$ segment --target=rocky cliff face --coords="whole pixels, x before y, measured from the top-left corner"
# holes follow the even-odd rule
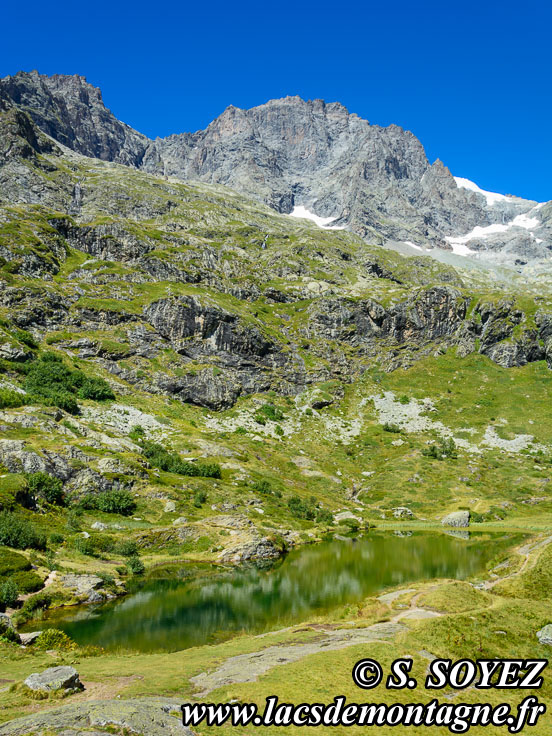
[[[230,108],[205,131],[152,143],[128,130],[106,110],[97,91],[80,78],[43,78],[34,73],[3,80],[0,86],[0,317],[15,328],[29,330],[33,337],[78,360],[89,361],[120,385],[216,410],[229,408],[242,396],[271,390],[290,397],[319,382],[336,379],[350,383],[372,367],[387,371],[412,365],[418,359],[455,346],[460,357],[476,351],[507,367],[552,358],[551,305],[528,300],[525,282],[514,300],[499,284],[485,284],[485,299],[464,273],[419,254],[411,259],[369,243],[348,230],[327,230],[282,214],[299,203],[324,215],[334,215],[367,238],[396,234],[394,228],[424,228],[427,235],[470,227],[481,218],[515,215],[520,231],[539,233],[533,214],[514,215],[522,204],[499,198],[491,207],[483,195],[459,186],[440,161],[430,166],[416,137],[393,126],[382,130],[337,106],[288,98],[246,111]],[[7,336],[0,343],[0,359],[22,364],[34,357],[26,344]],[[168,170],[182,178],[220,181],[247,192],[249,197],[210,183],[190,183],[145,172],[142,168]],[[541,228],[552,226],[551,205],[533,208]],[[80,151],[100,156],[106,162],[81,155]]]
[[[227,185],[285,214],[300,206],[321,217],[334,218],[332,225],[347,228],[369,241],[403,247],[441,248],[519,270],[546,264],[552,249],[552,226],[536,203],[515,197],[489,198],[475,188],[460,186],[440,160],[431,165],[419,140],[411,133],[393,125],[385,128],[367,122],[337,103],[291,97],[271,101],[247,111],[230,106],[203,131],[175,135],[152,141],[116,119],[103,103],[100,91],[78,76],[44,76],[32,71],[0,80],[0,98],[30,115],[41,131],[79,153],[132,166],[152,173]]]
[[[104,105],[100,90],[88,83],[84,77],[76,75],[72,76],[61,75],[45,76],[33,71],[29,73],[19,72],[0,81],[0,98],[10,100],[20,110],[29,114],[40,130],[66,146],[84,155],[138,167],[150,142],[148,138],[118,120]]]

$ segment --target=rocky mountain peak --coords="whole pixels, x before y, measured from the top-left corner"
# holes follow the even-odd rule
[[[456,180],[440,159],[430,164],[421,143],[414,134],[395,124],[383,128],[359,117],[338,102],[289,96],[272,100],[247,110],[231,105],[204,130],[173,135],[153,141],[118,120],[103,103],[101,91],[79,75],[44,76],[33,70],[0,80],[0,100],[29,115],[41,132],[81,154],[139,168],[151,173],[226,185],[287,215],[297,207],[349,229],[372,242],[393,247],[436,248],[482,254],[492,251],[518,267],[519,256],[546,259],[552,246],[552,231],[534,202],[487,193],[466,180]]]

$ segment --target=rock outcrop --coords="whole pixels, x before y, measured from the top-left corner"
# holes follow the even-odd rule
[[[34,691],[51,692],[62,690],[73,692],[84,689],[80,681],[78,672],[72,666],[58,666],[47,669],[40,673],[34,673],[25,679],[24,684],[30,689]]]
[[[458,527],[468,527],[470,520],[470,512],[467,510],[462,510],[453,512],[445,516],[441,521],[443,526]]]

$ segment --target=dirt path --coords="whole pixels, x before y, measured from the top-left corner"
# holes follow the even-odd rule
[[[527,568],[534,552],[546,546],[552,542],[552,536],[549,536],[535,543],[531,543],[524,545],[518,549],[518,553],[524,557],[522,564],[518,570],[508,575],[500,576],[492,581],[487,581],[483,586],[483,590],[490,590],[498,584],[504,581],[521,575]],[[538,557],[537,555],[533,561],[533,565],[537,562]]]

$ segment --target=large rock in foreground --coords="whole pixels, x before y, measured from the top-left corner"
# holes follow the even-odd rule
[[[67,666],[58,666],[46,670],[40,673],[33,673],[23,682],[27,687],[34,691],[39,691],[50,692],[60,690],[71,690],[73,691],[85,689],[80,681],[78,672],[73,667]]]
[[[470,512],[466,510],[459,511],[453,512],[444,517],[441,521],[442,525],[454,527],[468,527],[470,519]]]
[[[548,624],[536,633],[536,635],[540,644],[552,646],[552,624]]]

